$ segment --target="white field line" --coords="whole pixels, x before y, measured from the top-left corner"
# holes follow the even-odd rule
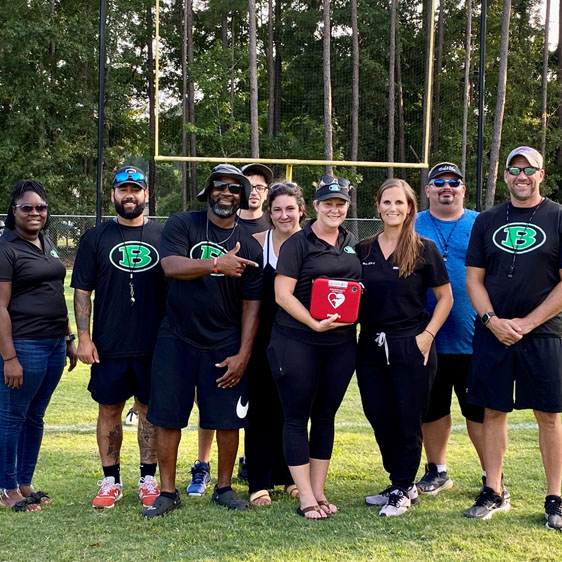
[[[44,430],[47,433],[66,432],[64,431],[75,432],[95,432],[97,426],[93,425],[50,425],[46,424]],[[341,428],[351,428],[370,429],[370,425],[366,422],[339,422],[334,425]],[[537,429],[538,427],[536,423],[527,422],[527,423],[508,424],[508,430],[518,430]],[[464,424],[452,425],[452,431],[466,431],[466,427]],[[123,431],[137,432],[137,427],[133,426],[123,425]],[[183,429],[185,431],[193,431],[197,430],[197,426],[189,426]]]

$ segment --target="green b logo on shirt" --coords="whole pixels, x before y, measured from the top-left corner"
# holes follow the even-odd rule
[[[346,253],[352,254],[356,254],[355,250],[350,246],[347,246],[343,248]]]
[[[546,241],[546,232],[536,225],[518,222],[519,223],[510,223],[499,228],[494,232],[493,237],[494,245],[506,252],[519,254],[532,251],[543,245]]]
[[[134,271],[135,273],[148,270],[157,265],[159,261],[159,255],[156,249],[151,245],[145,242],[139,241],[130,241],[116,245],[110,252],[109,258],[112,264],[120,270],[129,272]]]
[[[191,248],[189,255],[190,259],[206,259],[219,258],[227,253],[226,249],[218,244],[209,241],[205,241],[197,244]],[[223,276],[223,273],[212,273],[211,276]]]

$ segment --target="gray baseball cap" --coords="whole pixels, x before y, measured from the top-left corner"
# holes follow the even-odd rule
[[[261,175],[265,178],[266,184],[269,185],[273,177],[273,173],[271,169],[263,164],[257,163],[250,163],[252,164],[247,164],[241,167],[241,172],[246,176],[252,175],[254,174]]]
[[[511,151],[508,156],[506,162],[506,168],[510,166],[511,160],[516,156],[520,155],[526,158],[531,166],[535,167],[539,169],[543,169],[544,163],[542,155],[535,149],[528,146],[520,146]]]
[[[240,209],[249,209],[248,201],[251,191],[251,185],[247,177],[236,167],[230,164],[220,164],[215,167],[207,179],[204,187],[197,196],[197,199],[202,202],[207,201],[209,192],[213,181],[221,177],[226,177],[234,179],[240,182],[243,187],[241,194],[240,205]]]

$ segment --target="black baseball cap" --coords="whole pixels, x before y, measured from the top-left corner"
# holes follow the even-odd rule
[[[462,173],[456,164],[448,162],[441,162],[433,167],[428,174],[428,182],[434,179],[443,174],[447,173],[451,173],[455,175],[460,179],[463,180],[463,175]]]
[[[124,184],[134,184],[144,189],[148,188],[144,171],[138,167],[132,166],[122,166],[116,171],[112,185],[113,190],[114,189]]]
[[[344,200],[350,203],[351,199],[348,187],[343,187],[336,183],[329,185],[324,185],[317,190],[314,197],[314,201],[321,201],[330,199],[335,198],[339,198]]]
[[[251,164],[247,164],[241,167],[241,172],[246,176],[257,174],[257,175],[261,175],[265,178],[266,184],[269,185],[272,180],[273,176],[272,170],[268,167],[262,164],[258,163],[253,163]]]
[[[221,177],[228,177],[239,181],[243,188],[240,200],[240,209],[249,209],[248,201],[251,191],[251,185],[247,177],[238,168],[233,165],[224,163],[226,164],[220,164],[215,167],[207,179],[204,187],[197,196],[197,199],[202,202],[207,201],[209,191],[213,181],[214,180]]]

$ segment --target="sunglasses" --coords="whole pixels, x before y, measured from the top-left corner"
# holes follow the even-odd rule
[[[145,175],[139,172],[128,172],[123,172],[116,173],[114,182],[123,182],[128,180],[139,181],[145,181]]]
[[[523,168],[510,166],[506,168],[509,174],[514,176],[518,176],[522,170],[526,176],[532,176],[537,170],[537,168],[532,166],[526,167]]]
[[[33,205],[25,204],[18,204],[13,207],[18,208],[25,214],[30,214],[34,209],[37,213],[42,214],[46,213],[48,209],[48,205],[46,204]]]
[[[437,180],[433,180],[429,183],[437,187],[442,187],[447,183],[448,183],[450,187],[456,188],[461,186],[462,184],[462,180],[458,179],[435,179]]]
[[[298,188],[298,184],[291,182],[281,182],[273,184],[270,188],[272,192],[284,186],[291,188]]]
[[[318,189],[319,189],[325,186],[336,185],[344,189],[349,189],[350,185],[350,181],[346,179],[342,178],[333,177],[333,176],[326,175],[322,176],[318,185]]]
[[[228,188],[229,192],[234,195],[240,194],[242,190],[243,186],[241,184],[224,182],[217,180],[213,180],[213,189],[217,191],[223,192]]]

